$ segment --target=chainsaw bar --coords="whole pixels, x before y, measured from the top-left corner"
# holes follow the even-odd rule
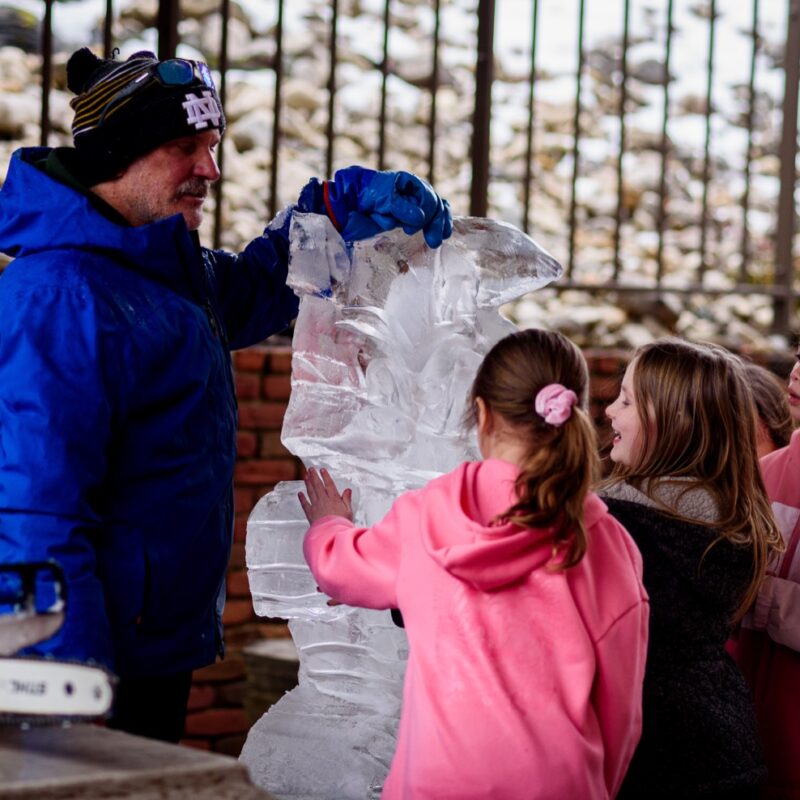
[[[30,657],[0,658],[0,714],[5,722],[12,722],[18,716],[20,721],[43,721],[50,717],[69,719],[102,718],[110,711],[114,694],[115,677],[100,666]]]

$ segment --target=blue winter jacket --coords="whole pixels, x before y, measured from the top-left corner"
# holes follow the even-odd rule
[[[0,562],[56,560],[64,567],[68,581],[67,616],[63,629],[36,652],[104,663],[123,676],[163,675],[211,664],[222,648],[221,621],[225,574],[231,545],[237,412],[229,350],[248,346],[286,328],[297,312],[297,299],[285,285],[288,249],[286,226],[251,242],[240,255],[202,249],[179,215],[137,228],[116,224],[93,207],[87,196],[48,176],[35,164],[48,154],[43,147],[16,151],[0,195],[0,250],[15,257],[0,278]]]

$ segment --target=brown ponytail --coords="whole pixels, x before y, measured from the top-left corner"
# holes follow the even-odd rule
[[[526,527],[552,528],[555,568],[565,569],[578,564],[586,551],[587,541],[584,519],[584,500],[599,472],[595,427],[584,409],[588,392],[588,371],[584,357],[576,345],[560,333],[530,328],[511,335],[498,342],[486,356],[473,383],[467,421],[474,425],[476,420],[475,406],[477,397],[510,425],[525,443],[526,453],[516,485],[518,501],[500,516]],[[568,419],[558,426],[547,423],[534,409],[535,398],[543,387],[554,383],[562,385],[576,394],[579,399]]]

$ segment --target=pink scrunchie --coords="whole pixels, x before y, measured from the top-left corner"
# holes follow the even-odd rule
[[[557,382],[544,387],[537,393],[534,406],[536,413],[542,417],[546,423],[557,427],[562,425],[571,415],[571,408],[576,404],[578,399],[575,393]]]

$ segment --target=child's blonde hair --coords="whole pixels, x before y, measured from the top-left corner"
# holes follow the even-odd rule
[[[554,550],[559,556],[555,566],[562,570],[578,564],[586,551],[587,540],[583,516],[584,500],[599,472],[596,429],[585,410],[588,388],[588,369],[583,355],[576,345],[559,333],[537,329],[529,329],[508,336],[496,344],[485,357],[473,383],[466,421],[474,426],[477,418],[476,401],[480,397],[488,408],[512,426],[526,446],[526,453],[516,485],[518,501],[500,516],[523,526],[552,529]],[[546,422],[534,409],[537,393],[550,384],[560,384],[577,395],[578,401],[564,423],[557,426]]]
[[[624,480],[640,489],[653,488],[655,482],[679,478],[693,479],[686,489],[703,488],[714,498],[720,516],[716,524],[721,536],[711,546],[723,539],[752,551],[753,569],[750,582],[734,615],[740,619],[754,600],[772,554],[781,551],[783,544],[761,476],[757,454],[756,407],[742,360],[721,346],[707,343],[694,343],[672,338],[665,338],[639,348],[634,354],[633,392],[641,427],[642,447],[631,465],[615,464],[610,481]],[[686,520],[707,525],[708,521]]]

